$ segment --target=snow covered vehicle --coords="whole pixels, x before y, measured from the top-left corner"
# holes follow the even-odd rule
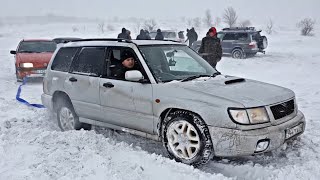
[[[251,155],[267,152],[278,148],[287,141],[302,134],[305,129],[305,117],[298,109],[293,91],[282,87],[252,80],[220,74],[195,52],[186,45],[169,41],[106,39],[83,39],[61,45],[55,52],[49,64],[43,83],[42,103],[57,115],[58,124],[63,131],[85,128],[90,130],[90,125],[104,126],[161,141],[171,157],[177,161],[196,166],[206,163],[214,156],[229,157]],[[112,74],[113,68],[120,62],[122,51],[129,51],[133,53],[136,67],[125,72],[125,79],[117,79]]]
[[[258,52],[265,53],[265,50],[268,46],[268,41],[266,36],[261,36],[261,31],[257,31],[254,27],[236,27],[232,28],[225,28],[217,34],[218,38],[221,40],[221,44],[222,48],[224,54],[231,54],[232,57],[236,59],[241,59],[252,56],[256,55]],[[198,52],[200,48],[201,44],[201,40],[200,40],[193,43],[191,48]]]
[[[50,40],[46,39],[23,39],[19,44],[17,48],[17,50],[11,50],[10,53],[15,55],[15,61],[16,77],[18,82],[22,81],[24,77],[28,76],[29,77],[43,77],[46,71],[47,66],[56,48],[56,43]]]

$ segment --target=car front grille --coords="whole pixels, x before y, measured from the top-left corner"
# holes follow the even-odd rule
[[[289,101],[279,104],[272,106],[270,108],[272,112],[275,119],[276,120],[283,118],[293,113],[295,109],[295,107],[294,100],[289,100]]]

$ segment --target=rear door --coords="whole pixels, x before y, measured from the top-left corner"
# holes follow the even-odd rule
[[[99,80],[101,75],[103,74],[105,63],[106,47],[83,47],[78,56],[74,60],[69,71],[68,77],[65,79],[64,86],[72,102],[74,107],[77,114],[82,117],[91,119],[98,120],[103,118],[100,108],[99,85]]]

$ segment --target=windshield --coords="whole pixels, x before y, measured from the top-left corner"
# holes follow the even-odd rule
[[[24,41],[20,43],[18,50],[18,52],[23,53],[33,53],[50,52],[54,52],[56,48],[56,43],[55,43],[52,41]]]
[[[140,46],[140,49],[150,69],[158,82],[167,82],[175,80],[182,80],[189,77],[202,75],[206,76],[210,76],[217,72],[214,68],[213,68],[203,59],[196,53],[188,47],[183,45],[159,45],[157,46]]]

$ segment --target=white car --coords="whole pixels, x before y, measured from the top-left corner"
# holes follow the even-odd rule
[[[111,128],[162,141],[170,156],[180,162],[196,166],[206,163],[214,156],[240,156],[257,154],[267,152],[277,148],[287,141],[302,134],[305,129],[305,117],[298,109],[293,91],[282,87],[252,80],[220,74],[195,52],[186,45],[170,41],[103,39],[84,39],[67,43],[59,47],[55,52],[50,62],[44,79],[42,101],[45,106],[57,114],[58,123],[63,131],[83,128],[89,129],[92,124]],[[121,63],[120,56],[124,51],[130,51],[134,56],[136,66],[131,70],[125,71],[125,78],[119,79],[112,75],[115,67]]]

